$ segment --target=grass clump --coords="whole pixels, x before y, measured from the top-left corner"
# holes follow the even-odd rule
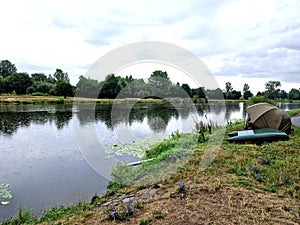
[[[29,210],[27,210],[23,207],[20,207],[18,212],[16,216],[13,218],[9,220],[7,220],[1,223],[1,225],[10,225],[31,224],[37,224],[45,222],[47,223],[58,220],[66,218],[68,218],[75,215],[78,216],[84,216],[89,215],[92,211],[93,209],[91,204],[80,202],[79,203],[69,206],[63,206],[53,207],[49,209],[42,211],[40,215],[34,213]]]

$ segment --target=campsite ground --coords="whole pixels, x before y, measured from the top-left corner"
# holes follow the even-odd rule
[[[184,167],[170,178],[150,187],[134,187],[112,188],[107,191],[107,195],[100,199],[97,204],[80,204],[68,207],[53,208],[45,212],[42,219],[36,220],[25,213],[21,213],[14,219],[3,224],[23,224],[17,221],[30,221],[27,223],[52,224],[185,224],[300,224],[300,164],[300,128],[294,126],[295,132],[290,136],[290,140],[286,141],[260,145],[246,144],[240,145],[227,143],[225,138],[220,150],[211,165],[204,171],[199,170],[199,165],[206,148],[206,144],[201,144],[197,146],[191,159]],[[110,210],[115,207],[119,214],[124,212],[123,205],[113,206],[104,206],[104,204],[123,195],[123,197],[138,196],[141,192],[149,194],[149,198],[136,202],[133,215],[126,217],[124,221],[116,220],[105,220],[106,215],[103,210]],[[243,124],[237,123],[227,127],[227,132],[242,129]],[[300,110],[292,110],[290,115],[298,115]],[[184,183],[185,187],[183,192],[179,187],[178,183]]]

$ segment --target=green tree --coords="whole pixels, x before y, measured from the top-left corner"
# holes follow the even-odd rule
[[[298,89],[293,88],[289,91],[288,95],[288,99],[293,100],[300,100],[300,90]]]
[[[46,82],[47,80],[47,76],[45,74],[41,73],[33,73],[35,74],[31,74],[32,79],[36,82]]]
[[[232,84],[230,82],[226,82],[225,87],[225,91],[224,95],[225,93],[225,98],[230,99],[231,97],[231,93],[233,90]]]
[[[243,87],[243,98],[248,100],[249,98],[253,96],[253,95],[250,90],[250,87],[246,82]]]
[[[70,82],[68,74],[63,72],[61,69],[56,69],[55,73],[53,75],[54,79],[55,77],[56,82],[64,82],[68,83]]]
[[[153,72],[148,79],[148,82],[150,86],[151,90],[151,94],[154,96],[166,97],[170,95],[171,93],[172,83],[170,80],[166,71],[157,70]]]
[[[191,97],[197,96],[195,97],[199,98],[205,98],[206,96],[203,90],[204,90],[204,87],[198,87],[200,88],[195,88],[191,90]]]
[[[280,90],[279,88],[281,85],[280,81],[268,81],[267,83],[266,81],[265,88],[265,95],[266,97],[271,99],[275,99],[280,97]]]
[[[53,89],[54,95],[59,96],[64,96],[66,98],[68,96],[72,96],[74,95],[73,90],[73,88],[71,84],[67,82],[63,81],[59,81],[54,87],[54,91]]]
[[[4,80],[2,76],[0,74],[0,94],[5,92],[4,87]]]
[[[113,74],[109,74],[111,75],[107,75],[104,81],[100,82],[100,87],[102,87],[98,97],[101,98],[116,98],[119,93],[120,92],[122,88],[120,85],[119,81],[120,77],[117,77]]]
[[[1,62],[0,60],[0,76],[1,74],[3,78],[5,78],[17,72],[17,69],[14,64],[13,65],[10,61],[6,60],[2,60]]]
[[[47,82],[54,84],[56,81],[54,77],[50,74],[49,74],[47,78]]]
[[[100,85],[98,81],[93,79],[84,77],[85,76],[80,76],[79,79],[79,81],[76,86],[76,95],[78,96],[90,98],[97,98],[98,94],[98,93],[100,90]]]
[[[183,84],[181,85],[182,89],[184,89],[185,90],[187,94],[191,97],[193,97],[192,94],[191,88],[190,88],[188,84]]]
[[[230,96],[230,99],[234,99],[237,100],[241,98],[241,96],[242,96],[240,91],[233,90],[230,94],[229,98]]]
[[[284,90],[280,90],[279,97],[282,99],[287,99],[288,97],[288,93]]]
[[[6,80],[7,84],[6,83],[7,88],[6,92],[10,93],[14,91],[18,94],[26,94],[26,92],[27,88],[31,86],[33,83],[32,79],[30,77],[27,73],[15,73],[4,79]]]
[[[250,91],[250,87],[249,84],[245,83],[243,87],[243,93],[249,91]]]

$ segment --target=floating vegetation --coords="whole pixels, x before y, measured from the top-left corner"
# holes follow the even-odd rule
[[[105,148],[105,153],[112,155],[122,156],[126,154],[127,155],[134,156],[140,158],[144,158],[146,155],[146,150],[158,143],[159,143],[164,139],[168,137],[167,133],[166,135],[154,136],[150,137],[146,139],[136,139],[134,142],[130,143],[112,144],[107,146],[106,150]]]
[[[10,190],[9,189],[9,184],[3,183],[4,184],[0,184],[0,197],[1,205],[8,205],[10,202],[6,200],[12,198],[12,195]]]

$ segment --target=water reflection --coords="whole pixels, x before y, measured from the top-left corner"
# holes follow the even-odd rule
[[[39,109],[34,106],[10,106],[6,105],[1,107],[0,108],[0,132],[7,135],[11,135],[17,131],[19,127],[27,127],[33,124],[37,124],[54,123],[58,129],[62,129],[66,125],[68,124],[72,117],[72,106],[52,106],[48,108],[42,107]]]
[[[113,105],[109,104],[79,104],[75,106],[67,105],[0,105],[0,133],[7,135],[11,135],[17,131],[19,127],[26,127],[32,124],[37,124],[54,123],[57,129],[63,129],[64,126],[68,125],[74,114],[76,114],[81,125],[97,122],[103,122],[107,129],[112,129],[116,126],[123,124],[130,126],[134,123],[142,123],[146,120],[149,128],[154,132],[164,132],[172,119],[177,120],[181,119],[185,120],[195,113],[201,117],[206,113],[211,121],[218,124],[224,124],[228,121],[234,119],[242,119],[245,115],[245,103],[239,102],[230,103],[212,102],[203,106],[195,105],[192,106],[187,104],[175,105],[175,106],[167,102],[163,104],[139,103],[128,109],[126,103],[115,106],[112,121],[112,109]],[[277,106],[285,110],[300,108],[300,103],[278,103]],[[128,115],[124,114],[128,111]]]

